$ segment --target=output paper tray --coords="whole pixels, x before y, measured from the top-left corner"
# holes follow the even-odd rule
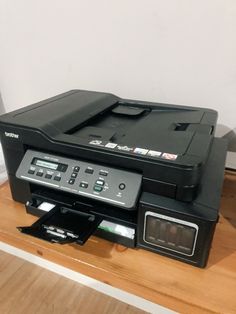
[[[66,207],[57,206],[51,210],[44,215],[31,226],[27,227],[17,227],[21,232],[41,239],[50,242],[58,243],[62,244],[75,242],[81,245],[83,245],[87,240],[96,230],[98,226],[103,219],[99,217],[92,214],[70,209]]]

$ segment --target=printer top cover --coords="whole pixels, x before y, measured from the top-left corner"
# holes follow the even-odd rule
[[[0,121],[0,129],[2,133],[2,141],[7,140],[7,136],[16,134],[26,147],[55,152],[110,165],[142,173],[144,181],[144,188],[151,185],[157,187],[154,183],[157,182],[176,187],[174,194],[177,199],[192,201],[192,190],[197,187],[201,179],[202,172],[210,150],[217,118],[217,112],[209,109],[121,99],[113,94],[80,90],[73,90],[68,92],[1,116]]]

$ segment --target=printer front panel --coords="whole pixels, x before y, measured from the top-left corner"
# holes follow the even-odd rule
[[[93,231],[89,230],[84,240],[80,243],[77,238],[70,239],[79,244],[84,244],[89,236],[93,233],[98,236],[117,243],[130,247],[134,247],[136,243],[136,227],[137,207],[141,186],[142,176],[139,174],[118,169],[52,154],[40,152],[36,150],[27,149],[23,145],[22,150],[21,157],[14,167],[18,170],[9,177],[12,193],[15,200],[25,203],[27,212],[34,215],[39,216],[51,215],[49,212],[56,210],[55,215],[61,216],[60,221],[57,227],[53,226],[55,230],[44,231],[43,227],[44,223],[39,220],[36,224],[31,227],[20,227],[19,230],[23,232],[51,242],[65,243],[61,236],[58,238],[57,230],[64,230],[61,225],[63,221],[64,208],[66,207],[66,212],[76,213],[78,221],[78,229],[81,222],[81,217],[88,216],[88,219],[95,218],[97,222],[93,227]],[[43,209],[44,205],[54,205],[52,210],[47,213],[48,208]],[[49,238],[45,236],[45,232],[50,234]]]
[[[129,210],[137,209],[135,208],[138,198],[142,180],[142,176],[136,173],[130,172],[79,160],[71,159],[51,154],[41,152],[29,149],[27,150],[17,171],[16,176],[18,179],[50,188],[82,196],[91,199],[93,199]]]

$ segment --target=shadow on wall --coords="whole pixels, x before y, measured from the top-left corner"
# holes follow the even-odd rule
[[[4,113],[5,111],[5,110],[2,99],[1,94],[0,95],[0,114]]]
[[[221,124],[218,124],[216,130],[215,136],[217,137],[221,137],[227,140],[228,142],[228,151],[235,152],[236,152],[236,128],[234,129],[233,130],[226,126]]]
[[[236,152],[236,127],[235,129],[230,131],[225,135],[222,137],[225,138],[229,141],[228,150],[234,152]]]
[[[224,138],[227,138],[229,142],[228,146],[228,150],[226,162],[226,168],[233,170],[236,170],[236,128],[233,130],[232,130],[225,135]]]
[[[216,134],[217,137],[221,137],[227,140],[228,142],[228,151],[226,161],[226,167],[227,169],[236,170],[236,128],[233,129],[233,130],[224,125],[217,125]]]

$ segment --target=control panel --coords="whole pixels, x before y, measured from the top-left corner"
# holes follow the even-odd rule
[[[16,173],[17,178],[29,181],[37,184],[42,185],[87,197],[95,199],[121,207],[131,209],[135,206],[141,186],[142,176],[139,174],[91,163],[78,160],[61,157],[32,150],[27,150],[23,159]]]

